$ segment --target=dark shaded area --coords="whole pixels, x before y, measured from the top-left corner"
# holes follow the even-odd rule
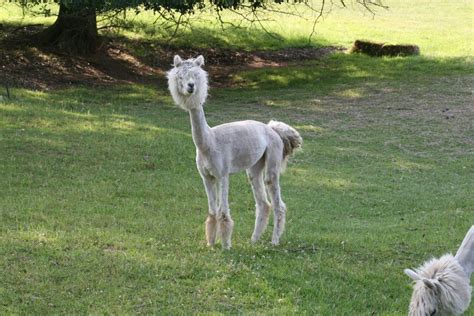
[[[48,45],[54,47],[59,51],[70,52],[76,54],[88,54],[95,51],[98,46],[99,42],[97,26],[96,12],[95,8],[82,7],[77,8],[67,6],[60,1],[58,17],[55,22],[36,36],[41,44]]]
[[[43,45],[35,38],[35,34],[41,33],[43,26],[39,25],[24,27],[12,25],[3,25],[0,38],[0,67],[3,75],[0,80],[3,84],[7,83],[11,86],[43,90],[64,87],[75,84],[92,85],[103,85],[121,83],[133,83],[160,84],[165,81],[165,73],[169,69],[174,55],[178,54],[185,58],[194,57],[201,54],[206,58],[206,67],[210,74],[211,79],[216,86],[225,86],[230,84],[231,74],[247,69],[267,67],[278,67],[285,66],[288,62],[314,60],[320,59],[334,51],[343,49],[336,47],[310,47],[288,48],[276,50],[247,51],[225,48],[192,48],[165,44],[152,41],[138,40],[132,40],[120,37],[102,37],[100,48],[92,55],[82,55],[66,54],[63,50],[47,45]],[[214,42],[220,40],[216,38],[210,40]],[[263,30],[261,36],[266,36]]]

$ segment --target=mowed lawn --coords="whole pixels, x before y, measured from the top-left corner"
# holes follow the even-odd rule
[[[469,28],[459,32],[461,40],[451,43],[448,34],[460,30],[431,16],[444,16],[445,2],[439,1],[442,5],[425,10],[404,11],[406,20],[417,20],[426,32],[410,32],[405,41],[427,43],[426,35],[441,45],[423,50],[421,57],[382,59],[337,54],[319,61],[291,64],[287,67],[248,71],[234,74],[235,87],[213,88],[205,108],[209,124],[214,125],[239,119],[282,120],[299,129],[304,139],[303,150],[292,159],[281,181],[283,198],[288,207],[287,228],[279,247],[270,246],[271,223],[260,244],[249,244],[254,222],[254,200],[244,173],[231,177],[230,206],[235,225],[231,251],[205,247],[204,224],[208,202],[196,166],[188,114],[174,106],[165,85],[153,86],[134,85],[100,88],[80,87],[44,92],[13,88],[12,99],[0,99],[0,314],[227,314],[406,315],[412,285],[402,269],[416,267],[431,257],[456,250],[469,227],[474,224],[474,124],[472,47],[465,47],[473,32]],[[352,30],[355,39],[362,28],[369,30],[371,23],[396,24],[400,16],[384,21],[363,20]],[[342,11],[340,24],[348,23],[361,13]],[[463,1],[459,16],[471,12],[473,5]],[[367,31],[367,35],[380,40],[382,34]],[[474,313],[472,306],[465,315]]]

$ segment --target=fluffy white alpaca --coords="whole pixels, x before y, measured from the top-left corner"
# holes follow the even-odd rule
[[[415,271],[406,268],[405,273],[415,281],[414,288],[409,309],[409,315],[413,316],[446,315],[458,315],[463,313],[469,306],[471,299],[471,293],[470,278],[471,274],[474,270],[474,226],[472,226],[454,257],[450,254],[447,254],[438,259],[432,259],[426,262]]]
[[[288,158],[293,152],[302,145],[302,138],[296,130],[284,123],[272,121],[267,124],[255,121],[241,121],[224,124],[210,128],[206,121],[203,108],[207,95],[208,87],[207,74],[201,67],[204,63],[204,57],[200,56],[194,59],[182,60],[177,54],[174,58],[174,67],[168,73],[168,83],[170,92],[176,104],[189,112],[192,130],[192,135],[196,148],[196,161],[198,170],[202,178],[208,198],[209,209],[205,225],[207,244],[213,247],[219,232],[223,248],[227,249],[231,247],[231,238],[233,226],[228,203],[228,197],[229,175],[247,169],[247,174],[251,183],[256,204],[256,216],[255,227],[251,241],[256,243],[267,226],[271,205],[274,209],[274,227],[272,239],[272,243],[277,245],[284,230],[286,207],[281,198],[279,180],[280,173]],[[268,202],[266,188],[270,194],[271,204]]]

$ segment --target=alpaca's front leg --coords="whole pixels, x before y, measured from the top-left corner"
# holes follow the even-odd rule
[[[229,176],[227,175],[219,179],[220,197],[220,201],[219,212],[217,217],[222,244],[223,249],[229,249],[231,246],[231,237],[234,223],[230,215],[228,200]]]
[[[209,204],[208,215],[205,224],[205,228],[207,245],[211,247],[215,246],[217,226],[217,221],[216,216],[218,212],[217,193],[217,183],[216,178],[210,176],[206,176],[202,175],[202,177],[208,199],[208,206]]]

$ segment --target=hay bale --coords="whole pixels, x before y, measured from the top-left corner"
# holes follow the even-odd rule
[[[397,56],[401,56],[420,55],[420,50],[417,45],[387,45],[383,43],[377,43],[368,41],[356,40],[353,45],[349,51],[349,53],[361,53],[376,57],[387,56],[393,57]]]

